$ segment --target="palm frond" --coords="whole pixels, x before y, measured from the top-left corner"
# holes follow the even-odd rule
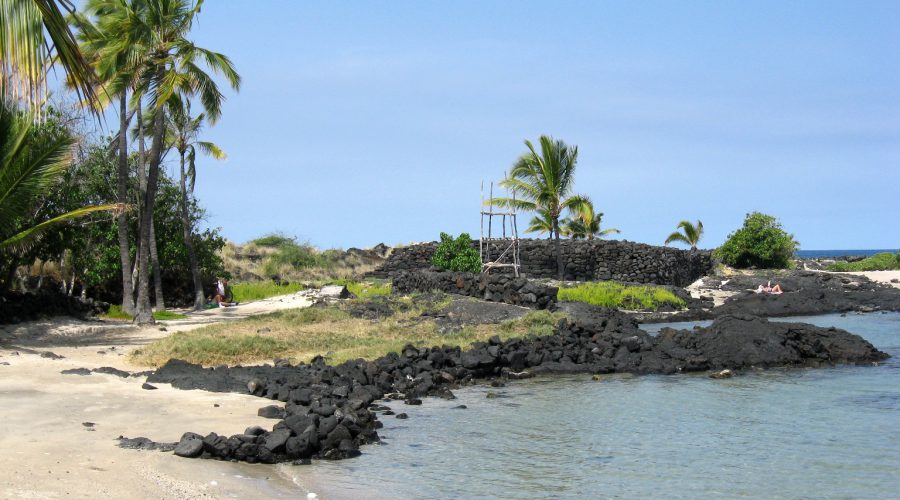
[[[11,236],[0,242],[0,252],[13,253],[27,251],[33,243],[34,245],[46,231],[62,223],[86,216],[101,211],[108,211],[112,212],[124,210],[124,206],[119,204],[108,204],[86,207],[68,212],[21,231]]]

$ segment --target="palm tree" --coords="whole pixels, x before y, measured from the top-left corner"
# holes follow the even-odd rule
[[[132,39],[118,30],[128,17],[138,15],[139,3],[122,0],[89,0],[83,14],[74,14],[73,21],[78,28],[82,51],[95,68],[97,76],[107,91],[104,95],[117,95],[119,99],[118,165],[117,180],[117,201],[122,204],[127,203],[127,188],[129,175],[127,146],[128,142],[127,130],[129,120],[127,99],[128,89],[134,85],[135,72],[143,62],[145,51],[138,39]],[[127,217],[123,211],[118,218],[117,225],[122,281],[122,310],[133,315],[135,311],[129,238]],[[157,306],[161,301],[161,294],[157,295]],[[95,19],[97,23],[92,23],[89,17]],[[141,105],[138,97],[137,108]]]
[[[35,112],[35,117],[40,117],[40,110],[47,94],[47,72],[54,61],[59,61],[69,78],[74,82],[77,93],[87,102],[98,116],[101,109],[96,91],[96,78],[90,65],[79,49],[78,44],[70,29],[63,11],[74,12],[74,6],[70,0],[0,0],[0,97],[25,100]]]
[[[620,230],[613,228],[601,229],[601,224],[603,213],[595,213],[593,204],[590,199],[585,197],[583,202],[578,209],[573,213],[574,217],[566,220],[563,226],[568,233],[574,239],[587,238],[585,239],[592,240],[596,237],[600,238],[609,234],[619,234]]]
[[[665,241],[665,246],[673,242],[681,242],[691,246],[691,250],[697,250],[697,245],[703,234],[703,224],[699,219],[695,226],[688,221],[682,220],[676,227],[683,230],[683,233],[676,231],[670,234]]]
[[[202,5],[202,0],[192,3],[185,0],[144,0],[145,7],[139,15],[120,21],[119,31],[140,42],[148,50],[148,56],[137,71],[136,95],[149,97],[153,113],[152,142],[150,150],[146,189],[143,205],[145,209],[141,215],[138,260],[138,294],[135,319],[138,323],[153,323],[149,297],[149,263],[150,231],[166,131],[165,106],[174,95],[198,96],[209,122],[213,123],[219,118],[224,97],[212,77],[202,69],[202,65],[223,76],[235,90],[239,89],[240,78],[229,59],[222,54],[198,47],[187,39],[195,17]]]
[[[554,234],[553,223],[548,211],[541,209],[535,211],[536,215],[531,220],[525,232],[535,232],[541,234],[548,233],[548,238],[552,238]],[[561,227],[561,231],[565,232],[564,227]]]
[[[555,252],[557,256],[558,274],[560,279],[564,279],[564,266],[559,242],[560,230],[559,218],[563,210],[577,211],[584,202],[585,198],[571,194],[574,182],[574,176],[578,152],[577,146],[569,146],[561,140],[554,140],[551,136],[542,135],[539,139],[541,152],[537,152],[534,146],[529,140],[525,141],[528,151],[515,162],[506,178],[499,184],[517,195],[512,198],[497,198],[492,201],[501,206],[540,213],[544,212],[542,216],[549,225],[551,237],[555,237]]]
[[[72,138],[67,134],[51,136],[39,136],[34,129],[34,118],[28,114],[17,110],[4,99],[0,99],[0,255],[6,263],[14,268],[17,255],[26,250],[40,238],[43,233],[61,223],[96,212],[122,209],[122,205],[112,204],[85,207],[58,215],[37,223],[33,219],[33,207],[59,179],[70,164]]]
[[[197,150],[219,160],[225,160],[226,154],[213,142],[197,140],[202,129],[205,116],[202,112],[196,117],[191,117],[191,104],[189,99],[180,100],[174,95],[169,104],[169,133],[174,149],[179,153],[180,163],[181,211],[185,245],[188,251],[189,258],[195,291],[195,309],[199,310],[203,308],[205,303],[205,296],[198,261],[193,243],[192,226],[188,210],[189,196],[193,192],[196,180],[196,161]]]

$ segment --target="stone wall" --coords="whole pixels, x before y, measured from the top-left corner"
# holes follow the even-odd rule
[[[610,280],[680,286],[686,286],[702,276],[710,274],[713,264],[710,251],[690,251],[615,240],[560,240],[565,268],[565,279],[581,281],[598,280]],[[521,272],[523,276],[533,278],[558,278],[557,263],[553,242],[547,240],[526,239],[520,241]],[[378,268],[373,275],[383,277],[393,277],[397,272],[431,269],[431,258],[437,246],[436,241],[395,249],[387,261]]]
[[[480,298],[490,301],[500,302],[538,309],[546,309],[556,302],[558,288],[535,283],[523,278],[516,278],[510,275],[496,274],[487,275],[444,271],[401,271],[393,275],[393,290],[402,293],[439,291]]]

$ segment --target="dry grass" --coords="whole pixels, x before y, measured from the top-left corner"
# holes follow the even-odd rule
[[[330,363],[337,364],[347,360],[360,358],[373,359],[391,352],[398,352],[406,344],[421,346],[443,345],[464,347],[476,341],[484,341],[494,335],[506,338],[548,334],[559,317],[545,311],[535,311],[518,320],[499,325],[480,325],[466,328],[458,332],[440,334],[434,321],[421,318],[423,308],[413,305],[409,310],[395,312],[391,317],[374,320],[354,318],[338,307],[294,309],[249,318],[240,321],[213,325],[189,332],[177,333],[133,352],[132,360],[140,365],[159,366],[173,358],[209,366],[225,364],[230,365],[270,361],[275,358],[287,358],[293,362],[308,361],[316,355],[324,355]]]
[[[264,279],[276,274],[285,280],[293,282],[322,283],[333,280],[348,279],[356,279],[376,269],[377,265],[365,263],[354,255],[342,256],[339,250],[319,250],[304,244],[293,246],[308,251],[317,263],[309,266],[298,267],[289,263],[278,261],[277,255],[282,249],[250,242],[243,245],[238,245],[229,241],[218,253],[223,258],[224,269],[237,280],[242,276],[251,274]]]

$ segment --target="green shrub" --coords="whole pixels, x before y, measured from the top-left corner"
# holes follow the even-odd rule
[[[839,261],[827,266],[827,270],[844,272],[853,271],[869,271],[892,270],[900,270],[900,252],[893,254],[886,252],[877,254],[856,262]]]
[[[448,270],[462,272],[470,272],[477,273],[481,271],[481,265],[479,252],[472,245],[472,239],[468,233],[462,233],[459,237],[455,239],[447,233],[441,233],[440,236],[441,241],[432,258],[432,263],[437,267]]]
[[[251,241],[253,243],[259,246],[274,248],[279,248],[291,245],[296,245],[296,240],[279,233],[272,233]]]
[[[785,268],[790,267],[792,257],[800,244],[794,240],[793,235],[783,230],[781,225],[775,217],[757,212],[747,214],[742,228],[730,234],[725,243],[715,251],[717,257],[721,259],[727,265],[737,268],[747,268],[752,266],[758,268]]]
[[[291,239],[289,242],[281,244],[276,252],[267,257],[261,267],[262,272],[267,275],[278,275],[282,274],[286,271],[290,271],[314,267],[321,268],[328,268],[334,266],[334,260],[327,255],[320,252],[314,247],[308,244],[301,244]]]
[[[621,284],[614,282],[590,282],[567,288],[560,288],[558,294],[558,301],[581,302],[599,306],[635,310],[655,310],[665,303],[678,308],[685,308],[685,302],[674,294],[664,288],[647,285],[635,286]]]

